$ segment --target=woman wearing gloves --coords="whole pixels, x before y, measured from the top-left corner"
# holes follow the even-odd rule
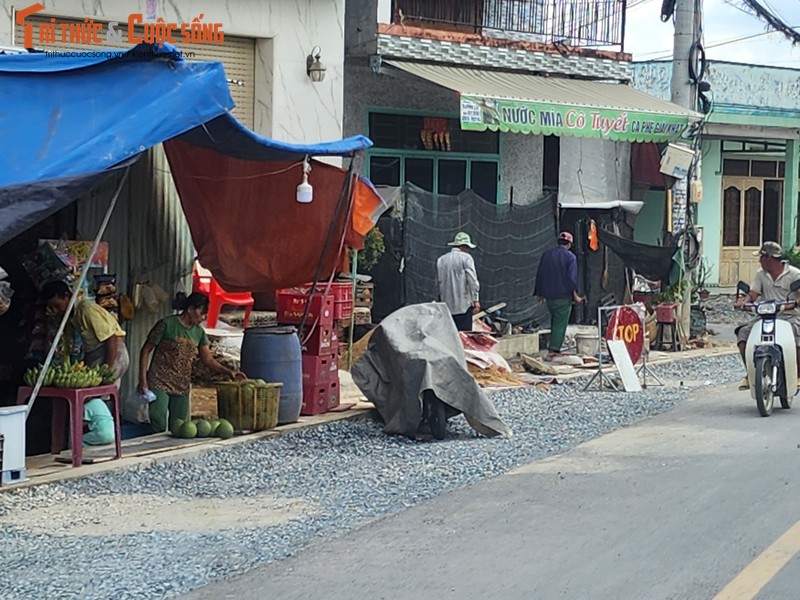
[[[203,364],[215,371],[233,378],[245,378],[244,374],[227,368],[213,358],[206,333],[200,325],[207,316],[209,300],[205,294],[193,293],[187,297],[179,294],[173,306],[181,312],[177,315],[169,316],[157,322],[151,330],[140,354],[138,392],[143,395],[149,388],[157,397],[149,406],[150,422],[152,430],[157,433],[166,431],[171,419],[189,419],[192,364],[198,355]]]

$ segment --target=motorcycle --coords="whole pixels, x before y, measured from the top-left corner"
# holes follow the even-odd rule
[[[751,398],[755,399],[758,410],[762,417],[770,416],[773,410],[774,400],[777,394],[783,409],[790,409],[793,397],[797,392],[797,376],[796,343],[793,329],[790,323],[776,317],[780,312],[795,307],[797,302],[788,299],[788,294],[786,301],[764,300],[744,304],[742,308],[755,314],[761,320],[753,326],[746,343],[745,358]],[[740,281],[736,288],[745,294],[749,293],[750,287],[745,283]],[[791,293],[800,290],[800,280],[791,285]]]

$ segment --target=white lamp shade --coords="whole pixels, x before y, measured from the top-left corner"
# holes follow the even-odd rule
[[[297,186],[296,201],[300,203],[311,203],[313,199],[313,187],[306,180]]]

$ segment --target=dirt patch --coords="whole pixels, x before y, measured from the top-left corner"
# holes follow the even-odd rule
[[[217,391],[216,387],[193,386],[191,392],[191,414],[193,418],[204,418],[210,420],[218,418],[217,405]]]
[[[15,526],[43,533],[68,536],[79,535],[91,536],[132,534],[159,531],[194,531],[198,532],[278,525],[309,512],[309,506],[301,500],[289,500],[266,496],[247,498],[207,499],[165,497],[145,494],[120,494],[93,497],[87,496],[74,498],[59,506],[20,511],[0,517],[0,526]]]
[[[375,330],[374,329],[365,334],[359,341],[355,342],[352,348],[352,365],[359,360],[367,351],[370,339]],[[339,340],[344,350],[344,361],[340,360],[340,368],[344,369],[347,365],[346,361],[347,359],[347,345],[343,340]]]

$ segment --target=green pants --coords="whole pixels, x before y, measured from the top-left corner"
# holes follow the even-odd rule
[[[156,396],[156,400],[149,404],[149,411],[150,425],[154,433],[161,433],[167,431],[169,424],[169,420],[178,418],[185,420],[189,418],[190,406],[190,396],[185,396],[168,394],[165,392],[153,389],[153,392]]]
[[[560,352],[564,342],[566,330],[571,315],[572,307],[572,301],[569,299],[555,299],[546,301],[546,305],[551,317],[551,326],[550,341],[547,349],[553,352]]]

